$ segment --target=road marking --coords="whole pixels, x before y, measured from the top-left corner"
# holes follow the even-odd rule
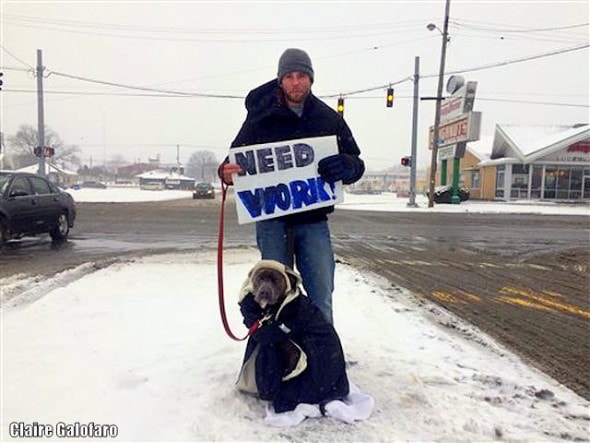
[[[440,300],[445,302],[456,303],[461,302],[457,298],[450,294],[442,291],[434,291],[430,293],[436,298]]]
[[[561,298],[565,298],[565,295],[556,292],[545,290],[544,289],[543,293],[553,297]]]
[[[476,302],[481,301],[481,297],[467,292],[465,291],[459,290],[451,294],[450,292],[439,291],[435,291],[431,292],[431,295],[440,300],[452,303],[457,303],[466,304],[469,302]]]
[[[483,268],[487,267],[492,268],[499,268],[502,266],[496,265],[498,264],[488,263],[483,262],[478,265],[478,266]]]
[[[555,311],[551,308],[541,304],[513,297],[502,296],[497,298],[502,302],[509,304],[525,307],[531,308],[544,311],[550,311],[554,312]]]
[[[481,297],[478,296],[461,290],[462,291],[458,291],[458,295],[462,296],[466,298],[470,301],[476,302],[477,301],[481,301]]]
[[[535,264],[528,264],[527,266],[533,269],[544,270],[550,270],[547,267]]]
[[[500,289],[499,293],[504,294],[529,298],[538,302],[547,307],[554,308],[554,309],[580,316],[584,318],[590,319],[590,311],[585,310],[576,306],[567,303],[554,301],[543,296],[543,295],[527,289],[526,289],[507,286]],[[564,298],[564,295],[554,292],[550,292],[550,295],[554,297],[558,296]],[[526,301],[520,304],[525,306]]]

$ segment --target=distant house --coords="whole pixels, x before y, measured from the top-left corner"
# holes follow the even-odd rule
[[[142,174],[152,170],[158,169],[158,167],[152,164],[148,163],[135,163],[131,165],[124,166],[117,168],[117,179],[132,179]]]
[[[46,161],[45,164],[45,176],[52,182],[63,188],[68,188],[75,184],[79,179],[79,175],[75,172]],[[34,164],[17,170],[19,172],[25,172],[37,174],[39,170],[38,164]]]
[[[155,169],[136,176],[139,180],[140,188],[145,189],[169,189],[190,190],[194,190],[195,180],[194,178],[188,177],[178,173],[160,169]]]
[[[471,198],[494,200],[526,199],[531,200],[590,201],[590,127],[586,124],[575,125],[531,126],[497,124],[492,141],[488,139],[473,143],[468,143],[465,156],[461,160],[460,171],[460,183],[471,189]]]

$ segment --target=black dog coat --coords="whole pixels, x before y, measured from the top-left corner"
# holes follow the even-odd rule
[[[261,399],[272,401],[276,413],[292,410],[300,403],[323,404],[329,401],[346,397],[349,392],[349,385],[345,370],[344,356],[340,340],[333,326],[325,320],[323,315],[300,290],[301,279],[297,273],[278,262],[269,260],[262,260],[254,266],[241,290],[239,303],[244,319],[244,324],[250,329],[255,322],[260,322],[259,328],[252,334],[247,343],[244,359],[237,384],[239,389],[258,395]],[[283,274],[287,282],[287,291],[279,306],[271,307],[265,311],[254,301],[252,277],[256,271],[264,267],[277,270]]]

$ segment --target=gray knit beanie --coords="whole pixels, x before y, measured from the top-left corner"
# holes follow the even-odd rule
[[[311,60],[307,53],[301,49],[289,48],[284,51],[279,60],[278,67],[278,72],[277,76],[279,83],[285,75],[291,72],[298,71],[302,72],[308,75],[312,83],[314,79],[314,73]]]

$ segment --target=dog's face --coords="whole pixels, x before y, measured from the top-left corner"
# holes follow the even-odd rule
[[[280,272],[274,269],[268,268],[262,268],[257,270],[252,277],[254,297],[255,301],[264,309],[268,306],[273,306],[279,304],[282,300],[287,290],[287,286],[284,275]]]

